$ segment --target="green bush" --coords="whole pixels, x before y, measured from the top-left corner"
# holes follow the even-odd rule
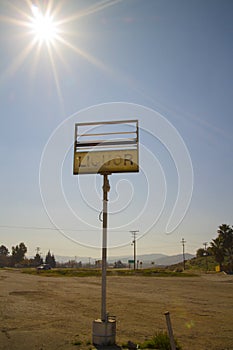
[[[140,348],[143,349],[148,349],[167,350],[171,350],[170,341],[168,336],[166,332],[157,332],[150,340],[146,340],[144,343],[140,344]],[[177,340],[175,340],[176,348],[177,350],[181,350],[182,349],[180,345],[178,344]]]
[[[82,345],[82,342],[78,340],[76,341],[75,342],[74,340],[73,345],[78,346]]]

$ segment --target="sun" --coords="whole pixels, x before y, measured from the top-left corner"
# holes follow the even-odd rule
[[[34,35],[35,41],[39,42],[40,44],[45,43],[48,45],[50,44],[54,44],[59,35],[59,29],[57,24],[54,20],[52,15],[47,10],[45,14],[44,15],[36,5],[32,5],[31,8],[33,16],[32,16],[30,21],[29,26],[31,29],[32,34]]]
[[[105,64],[79,46],[80,41],[77,46],[76,40],[82,36],[79,31],[76,33],[76,29],[81,27],[75,24],[74,31],[74,23],[78,23],[79,19],[96,13],[116,4],[123,0],[99,0],[81,10],[73,11],[68,16],[66,10],[67,4],[67,0],[24,0],[20,2],[20,6],[12,5],[18,3],[18,1],[6,1],[7,14],[5,15],[0,13],[0,22],[12,27],[12,34],[15,30],[15,36],[21,46],[21,50],[19,50],[0,76],[0,83],[11,77],[15,74],[26,61],[30,62],[28,69],[32,77],[35,77],[37,67],[42,67],[40,58],[48,59],[46,64],[50,64],[51,70],[56,87],[57,93],[61,101],[63,101],[60,75],[60,68],[63,64],[68,71],[70,68],[66,61],[66,52],[70,51],[83,58],[89,63],[110,74],[114,72]]]

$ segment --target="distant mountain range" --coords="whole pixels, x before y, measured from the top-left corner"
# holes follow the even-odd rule
[[[142,255],[137,255],[137,260],[138,260],[143,263],[143,266],[150,265],[151,267],[152,263],[153,262],[155,266],[156,265],[165,266],[176,264],[183,261],[183,255],[181,254],[174,255],[170,256],[163,254],[144,254]],[[56,261],[64,263],[64,262],[68,262],[70,260],[75,260],[78,262],[80,261],[85,264],[90,262],[91,264],[95,263],[96,260],[100,260],[101,258],[82,257],[76,256],[77,257],[64,256],[60,256],[56,255],[55,257]],[[128,263],[128,260],[133,260],[132,254],[131,256],[119,256],[109,257],[108,259],[108,263],[112,264],[113,263],[119,260],[120,260],[124,263]],[[185,259],[188,260],[193,259],[194,255],[187,253],[185,253]]]

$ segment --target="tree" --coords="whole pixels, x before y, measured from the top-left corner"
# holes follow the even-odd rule
[[[4,267],[9,265],[9,252],[8,248],[3,245],[1,245],[0,248],[0,267]]]
[[[23,242],[21,242],[18,246],[17,244],[15,248],[13,245],[12,250],[12,258],[11,256],[12,261],[12,265],[15,266],[15,264],[20,263],[25,259],[25,255],[27,251],[27,248]]]
[[[0,248],[0,256],[5,256],[9,255],[9,251],[8,248],[3,245],[1,245]]]
[[[45,259],[45,263],[49,265],[53,268],[56,267],[56,263],[54,255],[51,254],[50,249],[47,254]]]
[[[219,265],[220,267],[220,271],[222,271],[222,268],[224,260],[224,252],[222,239],[220,237],[216,237],[218,238],[212,240],[212,242],[210,242],[212,251],[216,261]]]
[[[213,256],[213,253],[211,247],[209,247],[208,246],[207,251],[208,256]]]
[[[226,258],[229,268],[230,272],[232,272],[233,268],[233,228],[228,225],[224,224],[220,226],[219,227],[218,231],[219,237],[222,241],[223,243],[224,256],[225,254]]]
[[[125,268],[126,266],[127,265],[121,262],[123,261],[119,260],[115,262],[113,267],[116,268]]]
[[[201,257],[205,256],[206,251],[205,250],[204,248],[199,248],[196,253],[196,257],[199,258],[197,257]]]
[[[43,264],[43,259],[39,253],[36,253],[35,257],[34,258],[33,265],[36,267],[42,264]]]
[[[228,269],[231,273],[233,269],[233,228],[226,224],[221,224],[217,230],[218,236],[217,238],[212,240],[211,245],[211,250],[214,256],[216,261],[219,263],[221,271],[223,267],[223,263],[226,262],[228,266]]]

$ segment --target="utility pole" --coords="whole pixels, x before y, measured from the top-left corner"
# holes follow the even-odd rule
[[[186,242],[183,237],[181,241],[183,248],[183,268],[185,271],[185,244]]]
[[[134,247],[134,270],[136,270],[136,239],[137,233],[140,231],[138,230],[134,230],[129,232],[132,234],[132,238],[133,238],[132,244]]]
[[[205,252],[204,252],[206,264],[206,273],[208,270],[208,266],[207,255],[208,257],[207,246],[208,242],[204,242],[203,244],[204,246]]]

